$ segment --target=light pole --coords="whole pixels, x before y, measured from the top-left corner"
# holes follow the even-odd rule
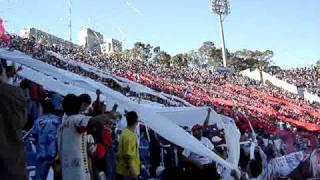
[[[71,43],[72,41],[72,1],[70,0],[68,0],[69,12],[69,25],[68,23],[69,31],[69,39]]]
[[[212,8],[213,12],[217,14],[219,19],[220,30],[221,40],[222,47],[223,65],[225,67],[227,67],[227,59],[226,55],[225,40],[224,36],[223,21],[226,16],[230,14],[230,5],[228,0],[212,0]]]

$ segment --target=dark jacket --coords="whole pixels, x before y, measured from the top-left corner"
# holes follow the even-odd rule
[[[24,147],[22,143],[21,137],[19,137],[20,130],[23,128],[26,122],[26,113],[27,101],[21,89],[7,84],[0,83],[0,180],[21,180],[26,179],[26,172],[24,152]]]

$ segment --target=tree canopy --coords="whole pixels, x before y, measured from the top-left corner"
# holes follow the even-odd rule
[[[122,57],[144,61],[150,61],[167,65],[187,66],[198,67],[219,67],[223,65],[222,51],[221,48],[217,48],[213,42],[209,41],[205,41],[197,50],[192,50],[186,53],[179,53],[172,56],[168,53],[166,51],[162,50],[160,46],[154,46],[140,42],[134,43],[133,49],[128,49],[122,52]],[[227,58],[227,65],[233,67],[237,70],[243,70],[249,68],[265,68],[271,65],[274,54],[273,51],[269,50],[262,51],[256,50],[249,50],[245,49],[230,53],[226,48]],[[320,62],[316,63],[319,65]]]

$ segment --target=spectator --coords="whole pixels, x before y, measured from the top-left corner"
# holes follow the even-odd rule
[[[134,179],[138,179],[138,177],[140,173],[140,163],[139,150],[137,142],[137,138],[135,132],[135,130],[138,124],[138,117],[136,113],[136,112],[131,111],[126,114],[127,124],[127,128],[124,129],[121,134],[118,147],[117,158],[117,180]]]
[[[12,85],[16,84],[15,83],[14,80],[15,82],[16,70],[14,63],[13,65],[9,66],[6,68],[7,76],[9,80],[9,81],[8,83]]]
[[[27,120],[26,113],[27,102],[21,89],[7,84],[6,71],[0,66],[1,77],[0,78],[0,143],[0,175],[1,179],[5,180],[22,179],[26,179],[26,176],[24,148],[21,139],[19,135]]]
[[[96,145],[97,149],[99,149],[99,153],[95,153],[92,157],[92,168],[95,178],[103,173],[107,178],[114,179],[115,169],[115,160],[116,158],[113,145],[114,141],[113,136],[112,138],[114,124],[116,124],[116,121],[120,119],[119,113],[114,109],[110,112],[109,112],[95,116],[92,120],[88,125],[88,134],[92,135]],[[105,124],[101,123],[105,121]]]
[[[107,123],[103,121],[108,118],[92,119],[84,115],[80,114],[81,103],[79,98],[72,94],[68,94],[64,99],[63,103],[63,107],[65,114],[60,131],[58,137],[59,149],[61,161],[62,171],[62,175],[63,179],[73,179],[86,180],[91,179],[91,176],[89,166],[88,155],[93,155],[100,152],[100,150],[98,147],[94,147],[94,144],[89,138],[86,133],[88,124],[95,123],[92,121],[100,121],[104,124]],[[89,144],[93,146],[88,147],[87,142],[90,140]]]
[[[43,110],[43,115],[38,118],[35,123],[32,129],[32,134],[36,139],[37,160],[36,173],[36,180],[46,180],[48,175],[49,169],[52,166],[57,154],[56,140],[57,132],[58,128],[61,123],[61,117],[57,116],[54,109],[53,104],[49,101],[47,101],[42,104]]]
[[[57,93],[53,93],[55,92],[51,93],[51,101],[53,106],[56,112],[57,111],[63,111],[62,103],[63,101],[63,96],[62,96]]]
[[[27,122],[24,128],[24,130],[29,131],[32,127],[35,120],[39,117],[40,113],[40,97],[39,99],[40,93],[40,89],[37,85],[26,79],[25,79],[20,82],[20,87],[23,89],[25,97],[27,97],[27,103],[28,101],[27,110],[27,116],[28,114]]]
[[[183,151],[183,155],[186,157],[186,161],[190,163],[193,176],[192,179],[200,178],[201,179],[217,179],[220,177],[217,171],[215,164],[209,158],[198,155],[186,149]],[[192,127],[192,132],[193,136],[197,139],[206,147],[215,152],[213,144],[211,142],[208,138],[203,137],[203,128],[202,126],[197,124]]]
[[[106,112],[106,104],[105,106],[104,102],[100,101],[101,92],[98,88],[96,91],[96,99],[93,103],[92,105],[93,109],[92,111],[92,115],[96,115],[103,114]]]
[[[263,168],[263,164],[262,160],[263,161],[259,151],[261,150],[257,149],[256,149],[254,153],[255,158],[253,160],[249,160],[249,162],[247,166],[247,171],[250,178],[258,178],[258,177],[262,172]]]
[[[301,100],[295,95],[275,87],[268,83],[264,87],[258,82],[251,80],[236,73],[223,73],[212,71],[208,73],[208,69],[200,69],[187,67],[167,66],[155,62],[137,61],[122,57],[115,57],[107,55],[101,55],[78,48],[69,48],[52,45],[45,41],[37,42],[33,38],[23,39],[14,35],[10,43],[2,44],[0,39],[0,46],[4,45],[16,49],[53,66],[99,81],[111,89],[140,103],[155,103],[165,106],[190,106],[172,95],[178,96],[196,106],[209,106],[219,113],[234,119],[242,133],[242,141],[249,141],[246,145],[242,145],[241,150],[240,163],[241,169],[247,172],[251,178],[257,178],[261,172],[259,156],[254,160],[249,160],[252,154],[250,140],[256,139],[269,160],[294,151],[302,150],[309,152],[316,146],[315,137],[319,133],[314,129],[320,129],[319,105],[309,103]],[[85,148],[80,147],[78,141],[79,135],[82,143],[88,141],[87,152],[93,160],[93,166],[97,167],[98,171],[102,171],[107,165],[100,166],[99,160],[104,160],[117,145],[116,137],[111,139],[110,134],[114,134],[110,128],[113,123],[104,103],[100,101],[100,91],[97,91],[97,100],[92,105],[93,111],[83,113],[91,103],[90,97],[80,98],[83,103],[79,113],[65,118],[70,122],[65,125],[67,126],[76,119],[86,123],[87,119],[77,115],[82,114],[97,116],[89,120],[98,123],[88,123],[87,127],[79,125],[71,125],[72,133],[66,133],[67,137],[71,134],[76,143],[64,144],[69,148],[73,145],[73,152],[84,151]],[[319,68],[302,68],[298,70],[275,70],[281,74],[280,78],[285,79],[294,84],[299,84],[314,92],[320,92],[318,87]],[[21,85],[24,89],[29,102],[29,113],[31,125],[41,108],[38,104],[43,102],[40,87],[31,82],[22,81]],[[226,152],[224,135],[216,126],[208,125],[209,113],[202,129],[206,137],[214,143],[215,148],[221,155]],[[144,147],[146,154],[151,150],[151,175],[155,176],[159,161],[160,138],[151,135],[150,148]],[[160,92],[168,93],[159,95],[142,92],[136,92],[127,86],[126,82],[122,81],[119,76],[142,84]],[[173,164],[171,147],[176,147],[168,142],[171,148],[162,149],[165,155],[164,167],[170,172],[168,164]],[[85,63],[116,75],[103,76],[99,73],[78,64],[78,62]],[[7,77],[14,77],[16,73],[14,69],[8,69]],[[60,102],[62,97],[58,97],[55,102],[56,107],[61,110]],[[65,61],[49,51],[53,51],[69,60]],[[204,170],[198,170],[193,166],[193,172],[198,173]],[[251,125],[256,132],[248,131]],[[280,137],[274,138],[269,134],[276,134]],[[203,133],[195,132],[195,137]],[[142,169],[139,176],[144,176]],[[89,124],[95,125],[91,130]],[[71,63],[73,58],[77,63]],[[91,135],[87,137],[86,130]],[[229,173],[222,173],[223,176]],[[106,174],[111,174],[109,170]]]
[[[88,109],[92,102],[91,101],[91,97],[87,94],[81,94],[79,97],[81,105],[80,110],[80,112],[85,113],[89,112],[88,111]]]

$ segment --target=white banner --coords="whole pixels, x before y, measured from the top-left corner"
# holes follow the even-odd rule
[[[304,159],[304,155],[303,151],[301,151],[299,152],[291,153],[291,154],[284,156],[272,159],[268,164],[268,165],[265,170],[264,168],[263,174],[259,177],[261,177],[261,179],[266,179],[272,177],[285,177],[289,175],[292,171],[296,169],[303,160]]]
[[[233,119],[230,118],[225,116],[221,116],[224,124],[224,130],[226,142],[228,150],[228,156],[227,161],[237,166],[240,158],[240,135],[241,135],[239,130],[235,124]]]

